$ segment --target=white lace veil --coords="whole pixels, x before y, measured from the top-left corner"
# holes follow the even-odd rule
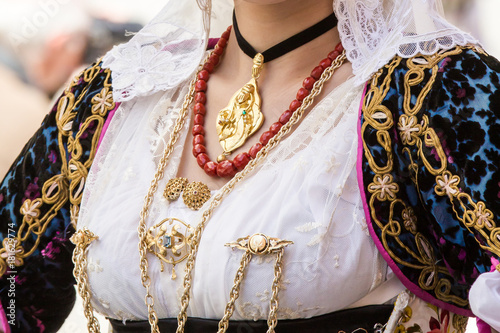
[[[165,6],[156,17],[127,43],[116,47],[104,57],[104,67],[111,68],[113,77],[114,97],[116,101],[126,101],[138,96],[146,96],[158,91],[171,89],[187,79],[193,74],[203,57],[208,37],[218,37],[219,33],[231,23],[232,1],[226,0],[196,0],[168,0]],[[339,20],[338,26],[341,39],[359,82],[365,81],[376,71],[396,55],[408,58],[418,53],[431,54],[440,49],[449,49],[459,45],[474,44],[478,43],[473,37],[455,27],[444,19],[441,0],[333,0],[334,10]]]

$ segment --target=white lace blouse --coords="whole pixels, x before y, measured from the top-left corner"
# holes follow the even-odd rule
[[[258,233],[295,242],[285,249],[283,276],[280,294],[279,318],[307,318],[346,308],[360,299],[386,279],[387,267],[377,250],[368,233],[356,176],[357,118],[363,86],[351,79],[334,90],[311,111],[293,133],[278,145],[255,171],[239,183],[233,191],[214,212],[203,233],[195,266],[191,301],[187,315],[205,318],[222,318],[243,252],[223,246],[239,238]],[[105,316],[122,320],[147,319],[147,309],[144,303],[145,290],[140,280],[137,226],[144,198],[154,174],[157,160],[169,135],[187,88],[183,86],[179,91],[157,94],[123,103],[112,120],[89,174],[77,228],[87,227],[100,238],[88,248],[89,280],[95,308]],[[274,268],[274,255],[253,258],[249,265],[232,319],[254,320],[267,318]],[[174,267],[179,277],[171,280],[172,266],[166,263],[164,272],[160,272],[160,260],[149,254],[149,271],[156,310],[160,318],[175,317],[179,311],[185,260]],[[187,124],[169,163],[154,202],[148,228],[168,217],[176,218],[196,227],[207,204],[198,211],[189,210],[180,199],[171,203],[162,197],[163,188],[168,180],[176,176],[184,141],[191,142]]]

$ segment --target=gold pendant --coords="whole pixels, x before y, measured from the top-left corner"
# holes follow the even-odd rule
[[[164,263],[170,264],[173,266],[172,271],[172,279],[176,279],[175,265],[186,259],[191,249],[191,246],[194,230],[191,226],[176,218],[167,218],[149,229],[146,238],[147,249],[156,256],[160,260],[161,272],[164,272]]]
[[[261,111],[261,99],[258,90],[257,78],[259,78],[263,65],[264,57],[259,53],[253,58],[252,79],[233,95],[228,105],[218,113],[216,126],[220,144],[224,152],[222,156],[228,155],[235,150],[243,145],[249,137],[255,133],[262,125],[264,121],[264,117]]]

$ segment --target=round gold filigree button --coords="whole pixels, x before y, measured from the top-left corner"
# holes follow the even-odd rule
[[[180,196],[180,195],[188,183],[188,180],[185,178],[173,178],[175,179],[170,179],[167,184],[163,196],[167,199],[173,201],[173,200],[177,200]]]
[[[204,203],[210,199],[211,194],[209,189],[207,185],[206,185],[201,182],[192,182],[186,186],[182,195],[184,203],[190,208],[194,210],[197,210],[202,207]]]
[[[251,236],[248,242],[248,246],[251,252],[255,253],[256,254],[262,253],[266,251],[269,245],[269,243],[268,239],[265,235],[261,234],[256,234],[252,236]]]
[[[188,208],[195,210],[201,209],[202,205],[210,199],[211,193],[207,185],[206,185],[201,182],[195,182],[189,183],[186,178],[175,178],[168,181],[163,195],[167,199],[171,201],[177,200],[182,192],[182,197],[184,202]]]

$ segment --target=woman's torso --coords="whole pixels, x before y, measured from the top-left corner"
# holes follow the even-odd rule
[[[238,184],[214,211],[203,232],[195,266],[191,302],[187,315],[205,318],[221,318],[244,251],[223,246],[229,242],[257,233],[295,242],[285,249],[283,275],[280,294],[280,318],[305,318],[343,309],[361,298],[385,279],[386,266],[368,235],[356,174],[357,141],[356,124],[362,88],[349,80],[327,96],[314,108],[297,128],[271,152],[264,162]],[[184,87],[177,92],[159,93],[153,96],[124,103],[117,112],[103,141],[89,176],[78,227],[86,226],[100,237],[89,249],[89,280],[97,310],[114,319],[147,319],[147,309],[144,303],[145,290],[140,281],[137,227],[144,197],[155,172],[155,167],[167,140],[186,91]],[[274,255],[253,258],[248,267],[232,319],[267,319],[274,268]],[[176,177],[184,144],[189,148],[191,139],[188,119],[166,169],[164,178],[160,183],[147,224],[151,227],[168,217],[177,219],[194,227],[199,223],[203,211],[210,205],[210,201],[198,211],[189,210],[180,199],[170,203],[161,195],[167,181]],[[149,269],[158,317],[176,317],[179,309],[185,260],[174,267],[178,278],[171,280],[172,266],[165,263],[165,272],[160,272],[160,260],[149,254]]]

